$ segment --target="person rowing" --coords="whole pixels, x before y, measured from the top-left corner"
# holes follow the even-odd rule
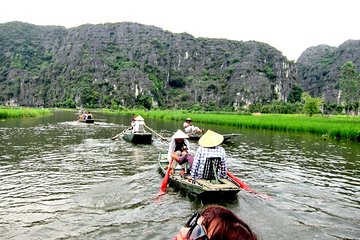
[[[180,164],[182,169],[181,170],[180,174],[183,175],[185,174],[186,163],[188,162],[191,168],[193,161],[193,157],[190,153],[190,145],[188,140],[187,139],[189,136],[179,129],[171,138],[172,139],[169,144],[168,153],[168,155],[169,165],[172,159],[176,161],[172,161],[172,166],[170,166],[172,169],[172,173],[173,173],[176,163]]]
[[[184,130],[186,134],[190,135],[198,133],[203,133],[203,129],[202,131],[201,129],[197,127],[192,125],[192,120],[191,118],[187,118],[183,124]]]

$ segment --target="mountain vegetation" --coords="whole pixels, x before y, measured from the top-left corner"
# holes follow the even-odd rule
[[[156,27],[127,22],[110,24],[86,25],[68,29],[60,26],[40,26],[19,22],[0,24],[0,104],[7,105],[58,107],[85,107],[89,108],[102,107],[117,109],[134,107],[143,108],[169,108],[203,110],[229,110],[250,109],[257,111],[297,112],[300,108],[301,96],[304,91],[315,97],[322,97],[326,104],[338,106],[342,101],[348,103],[355,101],[340,94],[341,79],[345,79],[341,72],[341,67],[350,60],[356,68],[360,65],[360,41],[348,41],[337,48],[322,45],[307,49],[296,62],[289,61],[276,49],[268,44],[254,41],[235,41],[223,39],[196,38],[186,33],[176,34]]]
[[[296,63],[297,80],[300,84],[301,90],[308,92],[311,96],[323,98],[324,104],[324,111],[340,111],[344,108],[358,112],[360,97],[360,77],[359,73],[360,63],[360,40],[348,40],[336,48],[325,45],[321,45],[309,48],[304,51],[299,58]],[[348,98],[352,95],[351,99]]]

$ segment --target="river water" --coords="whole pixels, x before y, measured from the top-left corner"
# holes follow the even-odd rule
[[[167,150],[167,143],[157,138],[150,145],[134,145],[121,139],[114,141],[110,138],[128,127],[131,119],[127,116],[115,116],[96,113],[95,118],[100,119],[94,125],[75,122],[76,115],[72,112],[56,112],[51,116],[36,118],[12,119],[0,122],[0,239],[171,239],[186,222],[193,212],[207,204],[169,186],[166,195],[156,198],[163,178],[158,172],[157,159],[158,154]],[[269,195],[272,199],[263,199],[252,193],[241,191],[235,199],[218,202],[232,210],[249,224],[261,239],[360,239],[360,143],[322,139],[320,136],[239,129],[201,124],[200,128],[211,129],[220,133],[240,133],[223,146],[227,152],[230,171],[244,181],[254,190]],[[168,139],[183,123],[179,122],[146,119],[146,124]],[[191,150],[196,151],[197,143],[191,142]]]

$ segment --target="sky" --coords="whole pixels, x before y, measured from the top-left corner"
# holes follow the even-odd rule
[[[56,0],[2,0],[0,6],[0,23],[15,21],[25,22],[37,25],[55,25],[70,28],[86,24],[95,24],[125,22],[134,22],[147,25],[152,25],[174,33],[189,33],[195,37],[218,38],[241,41],[253,40],[266,43],[281,51],[290,60],[295,60],[309,47],[324,44],[337,47],[348,39],[360,40],[360,0],[354,0],[175,0]]]

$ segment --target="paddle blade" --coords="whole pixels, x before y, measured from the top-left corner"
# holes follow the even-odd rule
[[[227,177],[228,176],[237,183],[238,183],[240,187],[247,191],[252,191],[252,189],[238,178],[228,171],[227,173]]]
[[[227,172],[227,176],[237,183],[238,183],[240,187],[249,192],[253,193],[257,196],[263,199],[264,199],[268,200],[272,198],[271,197],[264,193],[259,193],[252,189],[238,178],[228,171]]]
[[[171,170],[171,168],[173,160],[172,158],[169,164],[169,166],[167,170],[161,186],[160,191],[165,192],[166,192],[167,185],[168,183],[169,177]]]

